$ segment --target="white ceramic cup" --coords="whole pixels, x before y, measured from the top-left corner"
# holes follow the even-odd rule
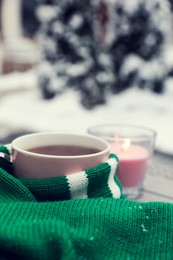
[[[35,179],[42,178],[46,178],[69,175],[70,174],[94,167],[107,160],[109,157],[110,146],[108,142],[100,138],[89,135],[85,135],[66,133],[51,132],[47,133],[43,132],[44,133],[38,133],[30,134],[19,137],[12,141],[12,160],[14,167],[15,176],[18,178],[31,178]],[[80,155],[64,156],[54,155],[50,155],[27,151],[36,147],[51,146],[53,145],[66,145],[79,146],[91,148],[98,149],[99,151],[95,153]]]

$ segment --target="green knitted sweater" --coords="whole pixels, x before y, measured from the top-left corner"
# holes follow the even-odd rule
[[[48,179],[18,179],[13,176],[13,170],[12,165],[7,163],[3,158],[0,158],[0,259],[26,259],[49,260],[53,259],[68,260],[109,260],[107,259],[126,260],[150,259],[157,260],[169,260],[173,259],[173,204],[169,203],[155,202],[150,202],[146,203],[131,201],[122,196],[121,186],[115,174],[117,169],[118,161],[116,155],[111,155],[108,161],[94,168],[73,175]],[[4,152],[4,147],[0,147],[0,150]]]

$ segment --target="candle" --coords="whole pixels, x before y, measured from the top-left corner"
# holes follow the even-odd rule
[[[98,125],[92,126],[88,129],[88,133],[94,135],[101,137],[110,143],[110,152],[116,154],[119,160],[119,166],[117,172],[117,176],[122,184],[123,192],[129,199],[136,199],[140,197],[143,193],[143,186],[145,177],[150,165],[152,156],[154,149],[155,140],[156,136],[156,132],[152,129],[141,126],[124,124],[105,124],[103,125]]]
[[[142,185],[143,181],[144,180],[146,171],[147,171],[149,154],[147,149],[141,146],[132,144],[130,143],[130,139],[126,139],[124,143],[124,144],[115,143],[111,145],[110,152],[116,154],[119,160],[119,166],[118,170],[117,175],[123,187],[126,188],[138,187]]]

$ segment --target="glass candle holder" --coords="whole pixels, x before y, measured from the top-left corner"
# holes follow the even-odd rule
[[[152,129],[141,126],[121,124],[109,124],[105,125],[99,125],[91,126],[87,131],[89,134],[97,136],[102,138],[109,142],[111,147],[109,152],[116,154],[119,160],[119,165],[117,173],[117,176],[122,185],[124,195],[125,195],[130,199],[136,199],[142,195],[143,191],[143,186],[146,175],[150,167],[152,157],[154,149],[155,144],[156,132]]]

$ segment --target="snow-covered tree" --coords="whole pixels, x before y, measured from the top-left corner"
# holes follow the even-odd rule
[[[139,87],[145,89],[149,89],[158,93],[164,91],[164,83],[170,72],[173,67],[173,58],[169,52],[173,42],[172,37],[173,27],[171,8],[169,0],[151,0],[149,1],[141,0],[47,0],[37,0],[38,6],[38,15],[41,5],[47,5],[39,17],[41,17],[40,39],[42,51],[42,56],[38,66],[39,80],[39,85],[43,94],[44,98],[51,98],[58,94],[60,94],[68,88],[73,88],[79,92],[83,106],[90,109],[99,104],[104,104],[107,99],[107,93],[116,93],[131,87]]]
[[[164,89],[164,82],[168,75],[170,69],[173,64],[173,60],[169,52],[171,52],[173,44],[173,40],[172,36],[173,32],[172,14],[171,14],[169,1],[163,0],[152,0],[148,1],[142,0],[125,0],[123,1],[119,0],[111,1],[109,32],[109,37],[110,51],[113,67],[113,73],[115,76],[114,84],[112,88],[114,93],[125,89],[131,86],[137,86],[141,88],[148,88],[158,93],[162,92]]]
[[[59,2],[54,1],[54,6],[49,18],[42,25],[41,31],[40,31],[42,47],[42,58],[39,67],[39,83],[42,89],[42,92],[45,98],[50,98],[69,87],[78,90],[81,96],[81,101],[84,106],[88,108],[91,108],[96,105],[105,103],[105,92],[112,79],[112,75],[110,72],[110,61],[101,40],[100,13],[99,15],[100,5],[98,0],[85,0],[81,1],[77,0],[64,0]]]

